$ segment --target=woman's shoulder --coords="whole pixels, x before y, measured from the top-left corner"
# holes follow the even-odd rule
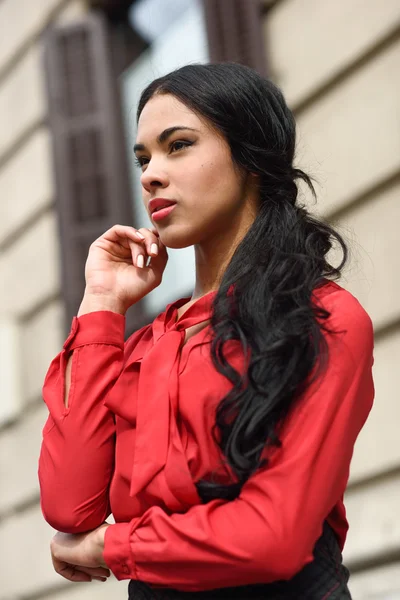
[[[353,294],[337,283],[333,281],[326,280],[323,285],[314,290],[313,297],[317,306],[327,311],[329,314],[326,324],[329,331],[346,334],[347,338],[353,339],[358,346],[363,344],[370,346],[373,342],[373,326],[371,318],[360,302]]]

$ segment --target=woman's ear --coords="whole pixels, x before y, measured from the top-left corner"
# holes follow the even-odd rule
[[[260,178],[259,174],[251,172],[248,172],[248,183],[255,185],[259,185],[260,179]]]
[[[246,183],[248,198],[252,198],[252,203],[257,210],[260,202],[260,177],[258,174],[251,172],[247,172],[247,178]]]
[[[248,171],[247,170],[245,177],[245,182],[249,189],[259,190],[260,182],[260,175],[256,173]]]

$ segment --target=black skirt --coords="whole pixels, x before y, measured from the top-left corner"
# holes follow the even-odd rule
[[[351,596],[347,585],[350,573],[342,563],[342,557],[336,536],[329,525],[325,522],[322,536],[318,540],[314,549],[314,560],[306,566],[289,581],[281,581],[268,584],[262,584],[234,587],[228,587],[211,590],[194,592],[187,592],[170,589],[153,588],[144,582],[132,580],[129,585],[129,600],[288,600],[351,600]]]

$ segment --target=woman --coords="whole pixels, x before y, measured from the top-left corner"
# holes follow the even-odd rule
[[[298,206],[296,178],[312,186],[308,176],[293,166],[296,124],[278,88],[249,68],[235,64],[189,65],[152,82],[143,92],[138,109],[138,137],[134,152],[141,171],[142,197],[155,229],[116,225],[92,244],[86,263],[86,291],[62,353],[53,360],[45,380],[44,397],[51,413],[45,426],[40,461],[42,510],[47,521],[58,531],[51,544],[54,569],[70,581],[105,580],[112,570],[118,579],[129,579],[130,598],[287,598],[328,599],[349,598],[347,570],[340,561],[348,526],[343,501],[354,444],[371,408],[373,398],[372,367],[373,336],[371,321],[357,301],[332,280],[340,275],[347,249],[339,235]],[[160,284],[167,261],[166,249],[191,246],[195,248],[196,282],[192,297],[178,300],[124,344],[124,316],[127,309]],[[337,268],[326,257],[335,242],[342,246],[343,263]],[[104,522],[112,511],[116,524]]]

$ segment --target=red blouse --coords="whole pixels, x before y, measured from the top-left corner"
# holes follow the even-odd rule
[[[61,353],[52,361],[44,383],[44,399],[51,413],[44,427],[39,467],[42,509],[45,519],[57,530],[74,533],[92,530],[104,522],[112,511],[116,522],[106,530],[104,559],[118,579],[139,579],[154,585],[192,591],[289,579],[313,559],[313,548],[326,518],[334,529],[343,548],[348,526],[343,501],[354,444],[370,410],[374,394],[372,376],[373,331],[370,318],[351,294],[330,281],[315,292],[319,303],[332,313],[328,325],[338,333],[325,335],[330,355],[327,372],[309,386],[289,415],[281,435],[283,447],[271,453],[269,465],[250,477],[235,501],[215,500],[202,505],[194,483],[216,469],[220,481],[228,483],[230,474],[221,461],[221,453],[211,437],[215,408],[232,385],[214,369],[210,355],[209,324],[183,344],[186,328],[208,320],[215,291],[198,300],[177,321],[177,309],[190,299],[183,299],[169,305],[164,313],[124,342],[124,316],[110,312],[96,312],[74,318],[70,334]],[[63,399],[66,362],[71,350],[73,354],[69,407],[65,408]],[[239,369],[244,369],[244,360],[236,341],[227,348],[229,360]]]

